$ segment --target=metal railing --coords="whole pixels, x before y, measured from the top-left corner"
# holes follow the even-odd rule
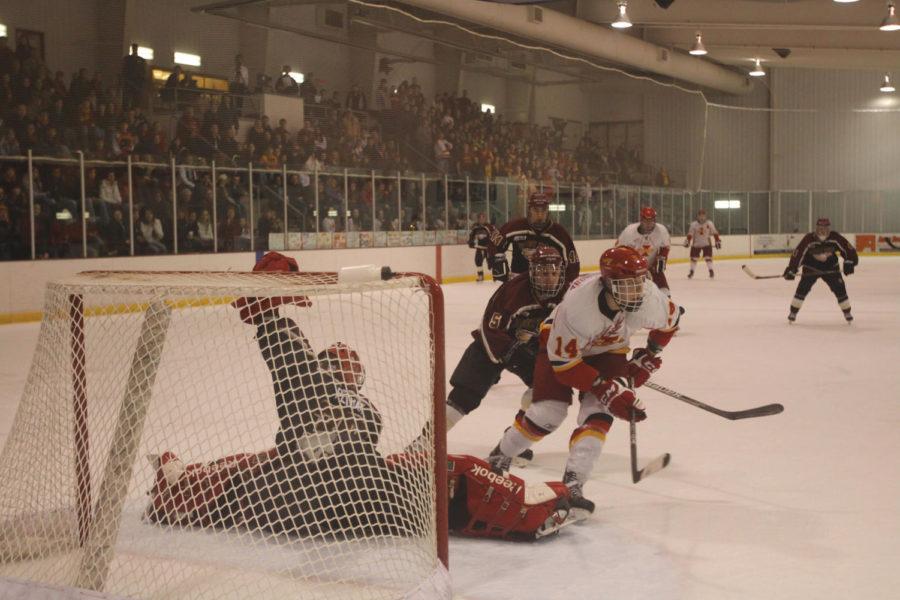
[[[20,195],[0,199],[6,203],[19,236],[0,247],[0,258],[9,259],[242,251],[247,250],[465,243],[470,226],[483,211],[497,225],[524,214],[529,189],[546,187],[508,178],[485,179],[383,171],[263,169],[253,166],[204,165],[152,162],[91,160],[36,157],[29,155],[0,157],[0,176],[12,166],[14,175]],[[723,235],[803,232],[811,230],[817,216],[829,216],[836,231],[883,233],[900,231],[900,191],[700,191],[624,185],[592,185],[558,181],[551,187],[553,216],[578,239],[614,239],[627,224],[637,220],[640,207],[652,205],[673,236],[684,236],[697,211],[703,207]],[[120,202],[98,193],[104,179],[121,190]],[[146,240],[145,230],[155,239],[157,220],[163,233],[161,239]]]

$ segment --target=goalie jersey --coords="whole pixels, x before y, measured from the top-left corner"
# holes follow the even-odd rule
[[[609,311],[600,296],[603,291],[603,284],[599,273],[581,278],[575,282],[562,303],[557,306],[542,326],[542,336],[546,336],[548,357],[557,379],[566,384],[581,390],[590,389],[597,372],[584,363],[585,359],[605,353],[624,354],[630,350],[630,337],[640,329],[651,329],[648,345],[655,342],[660,346],[665,346],[677,328],[682,309],[674,303],[651,281],[645,280],[643,284],[643,302],[637,312]]]

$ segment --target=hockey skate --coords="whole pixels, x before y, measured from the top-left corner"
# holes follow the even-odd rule
[[[709,271],[709,278],[712,279],[714,278],[714,272],[711,268]]]
[[[512,459],[512,464],[517,467],[524,468],[533,461],[534,455],[533,450],[527,449],[521,453],[517,456]]]
[[[570,501],[564,497],[561,497],[553,514],[549,516],[533,535],[535,540],[555,534],[562,528],[577,522],[572,513]]]
[[[797,317],[797,312],[795,312],[791,311],[788,316],[788,320],[791,324],[795,322]]]
[[[486,459],[491,466],[492,470],[499,474],[504,474],[510,471],[512,461],[512,457],[509,457],[502,453],[499,447],[499,442]]]
[[[692,270],[690,270],[688,274],[688,279],[692,279],[694,275],[694,271]]]
[[[484,274],[480,272],[477,274],[476,281],[477,282],[483,282],[484,280]]]
[[[566,471],[563,478],[563,483],[569,487],[570,493],[570,516],[575,522],[584,520],[590,517],[594,511],[595,507],[594,503],[583,496],[583,483],[579,481],[576,474],[572,471]]]
[[[852,324],[853,320],[853,315],[849,312],[847,312],[843,314],[848,325]]]

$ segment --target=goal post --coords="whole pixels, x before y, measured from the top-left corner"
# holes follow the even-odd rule
[[[49,285],[38,345],[13,428],[0,459],[0,576],[134,597],[192,597],[301,596],[305,598],[448,598],[446,448],[443,404],[445,391],[443,299],[439,284],[425,274],[399,273],[386,280],[344,282],[332,273],[88,272]],[[352,347],[366,373],[362,386],[348,385],[325,348]],[[243,320],[239,302],[260,309]]]

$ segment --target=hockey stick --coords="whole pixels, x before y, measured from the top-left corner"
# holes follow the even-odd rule
[[[896,246],[893,242],[890,236],[884,236],[882,239],[890,248],[896,250],[900,250],[900,247]]]
[[[637,464],[638,464],[636,439],[636,430],[635,411],[632,409],[630,421],[630,445],[632,481],[636,484],[650,475],[665,468],[670,463],[671,455],[666,453],[654,459],[642,469],[638,469]]]
[[[757,275],[746,265],[742,265],[742,270],[753,279],[780,279],[784,277],[783,275]],[[839,274],[841,271],[813,271],[809,272],[806,272],[799,274],[799,278],[816,277],[827,275]]]
[[[769,404],[753,408],[736,411],[730,411],[719,409],[665,387],[657,384],[651,381],[644,382],[644,386],[696,407],[730,420],[736,420],[761,417],[779,414],[784,411],[784,405],[777,403]]]
[[[782,278],[782,275],[767,275],[763,276],[757,275],[746,265],[742,265],[742,269],[747,275],[753,279],[767,279]]]

